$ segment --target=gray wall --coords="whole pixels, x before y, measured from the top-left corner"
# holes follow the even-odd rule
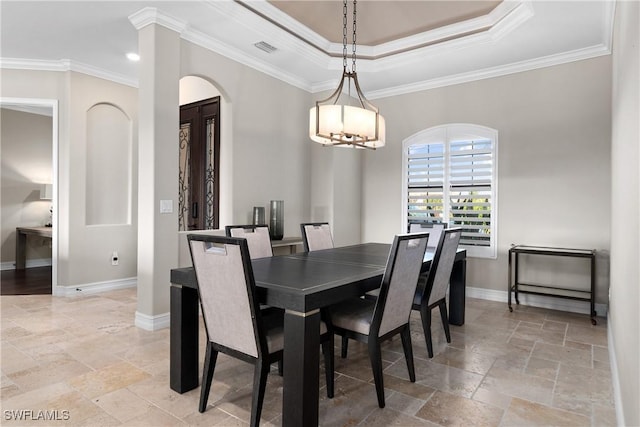
[[[53,182],[52,170],[53,166],[52,117],[2,108],[0,112],[1,130],[1,198],[0,207],[1,229],[1,261],[3,269],[11,269],[15,260],[16,227],[31,227],[42,226],[50,221],[50,208],[53,203],[49,200],[40,200],[40,192],[41,184]],[[27,261],[38,262],[40,266],[51,262],[51,239],[42,239],[30,237],[27,241]]]
[[[640,351],[640,289],[640,87],[640,2],[618,2],[616,10],[613,57],[612,140],[612,194],[611,215],[616,219],[612,221],[611,236],[611,279],[609,328],[611,361],[619,383],[616,395],[616,408],[618,416],[618,425],[640,425],[640,365],[638,358]]]
[[[58,199],[56,203],[57,216],[58,264],[55,293],[65,293],[63,288],[72,289],[79,286],[110,284],[135,281],[136,269],[136,232],[137,216],[136,205],[132,203],[131,222],[127,224],[86,226],[87,191],[93,191],[86,187],[86,140],[90,131],[87,127],[87,113],[91,107],[99,103],[105,103],[116,106],[125,113],[131,122],[132,156],[123,157],[131,171],[131,192],[128,196],[132,201],[137,199],[136,178],[137,93],[136,89],[75,72],[29,71],[2,69],[2,96],[9,98],[29,98],[58,100],[58,122],[52,124],[58,128]],[[111,253],[115,249],[120,255],[119,267],[111,266]],[[119,195],[116,203],[122,199]]]
[[[507,252],[511,244],[526,244],[597,249],[601,254],[598,260],[597,301],[606,304],[608,292],[608,265],[610,210],[611,57],[606,56],[593,59],[485,80],[395,97],[375,100],[387,122],[387,145],[384,149],[365,153],[364,172],[363,241],[389,241],[394,233],[401,231],[402,195],[402,141],[418,131],[437,125],[452,123],[471,123],[498,129],[498,259],[471,258],[468,263],[468,286],[503,292],[506,298],[507,278]]]
[[[221,226],[233,223],[250,223],[253,205],[267,208],[270,200],[284,200],[285,211],[284,220],[286,236],[299,235],[299,223],[309,218],[310,159],[308,137],[308,110],[311,103],[310,94],[269,76],[188,42],[183,41],[181,45],[182,65],[181,76],[198,76],[211,82],[222,95],[221,119],[223,123],[223,129],[221,155],[225,158],[220,171],[228,178],[223,191],[231,192],[232,196],[224,195],[232,204],[230,216]]]

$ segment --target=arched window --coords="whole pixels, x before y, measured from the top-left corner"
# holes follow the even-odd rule
[[[498,134],[496,130],[482,126],[470,124],[449,124],[426,129],[415,134],[403,141],[403,165],[404,223],[407,230],[410,222],[422,221],[429,222],[444,222],[450,227],[460,227],[463,231],[460,246],[466,249],[469,256],[496,258],[497,254],[497,154]]]

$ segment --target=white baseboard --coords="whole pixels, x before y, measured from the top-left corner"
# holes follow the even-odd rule
[[[121,289],[136,287],[137,285],[137,276],[129,278],[85,284],[73,286],[56,286],[53,290],[53,296],[75,297],[76,296],[93,294]]]
[[[170,327],[170,313],[166,313],[154,316],[150,316],[136,311],[135,316],[135,325],[140,328],[146,330],[150,331],[154,331]]]
[[[525,305],[538,307],[583,314],[589,314],[590,307],[588,302],[545,296],[525,294],[519,294],[520,305]],[[466,286],[466,295],[470,297],[475,298],[501,302],[507,303],[508,299],[508,292],[504,291]],[[595,308],[597,315],[602,317],[607,316],[608,310],[608,304],[595,303]],[[515,306],[515,299],[511,301]]]
[[[45,259],[30,259],[26,260],[26,268],[30,268],[43,267],[52,266],[52,260],[50,257]],[[0,263],[0,270],[13,270],[17,267],[15,261],[10,261],[8,262],[4,262]]]

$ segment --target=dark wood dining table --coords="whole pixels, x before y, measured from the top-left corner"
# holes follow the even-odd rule
[[[261,302],[285,310],[284,345],[283,426],[309,426],[318,425],[320,309],[352,297],[359,296],[380,286],[390,248],[390,244],[369,243],[317,251],[251,260],[257,289]],[[195,274],[192,267],[171,269],[170,318],[170,387],[180,393],[196,388],[199,382],[198,339],[198,298]],[[458,249],[450,281],[449,323],[457,325],[464,324],[466,272],[466,250]],[[433,256],[433,249],[427,249],[422,269],[429,269]]]

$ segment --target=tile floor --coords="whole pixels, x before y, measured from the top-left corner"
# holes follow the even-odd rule
[[[417,380],[415,384],[409,383],[399,338],[387,343],[384,348],[386,409],[378,409],[366,349],[358,343],[350,343],[348,360],[336,358],[336,395],[334,399],[325,398],[323,375],[321,379],[320,423],[324,426],[402,426],[471,425],[494,426],[549,425],[599,426],[616,425],[607,343],[606,318],[600,318],[597,326],[591,326],[588,316],[520,306],[511,314],[504,303],[467,299],[466,325],[452,328],[452,343],[447,345],[436,310],[433,319],[435,358],[428,359],[417,313],[412,314],[412,331]],[[1,297],[1,393],[2,425],[141,426],[246,426],[249,418],[253,367],[220,355],[207,410],[203,415],[197,412],[199,388],[181,395],[170,390],[168,376],[169,331],[146,332],[133,326],[136,303],[135,289],[128,289],[83,297],[65,298],[42,295]],[[269,375],[261,424],[281,425],[282,379],[276,375]],[[20,414],[31,419],[19,421],[12,418]],[[43,422],[44,415],[58,419]]]

